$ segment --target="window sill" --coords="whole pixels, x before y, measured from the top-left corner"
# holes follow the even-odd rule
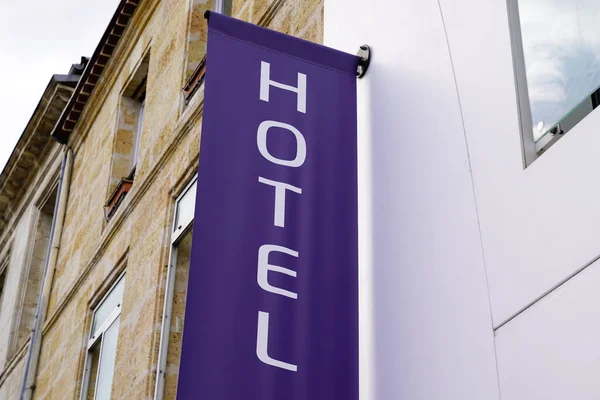
[[[206,54],[198,66],[189,79],[183,89],[186,106],[193,97],[200,87],[204,81],[205,76],[206,72]]]
[[[110,220],[117,210],[123,201],[129,191],[130,191],[134,181],[132,179],[122,178],[121,180],[109,198],[107,202],[104,207],[106,221]]]

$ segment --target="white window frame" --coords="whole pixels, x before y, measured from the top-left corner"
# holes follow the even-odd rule
[[[195,193],[191,192],[194,190],[197,183],[197,176],[195,176],[186,186],[185,188],[176,200],[175,205],[175,212],[173,220],[173,226],[171,242],[172,246],[178,243],[188,230],[192,227],[194,219],[194,213],[191,214],[192,218],[186,221],[179,221],[179,206],[184,198],[188,195],[193,195],[195,199]],[[191,203],[195,205],[195,202]]]
[[[507,0],[509,24],[511,39],[515,80],[521,133],[523,160],[524,168],[526,168],[560,139],[564,136],[565,131],[569,130],[581,120],[574,121],[568,120],[568,116],[564,116],[561,123],[557,125],[556,133],[549,133],[536,142],[534,138],[533,131],[532,117],[526,71],[524,51],[518,3],[519,0]]]
[[[165,297],[163,311],[160,342],[159,348],[157,377],[155,385],[154,400],[162,400],[164,393],[164,384],[166,376],[166,370],[169,342],[173,299],[177,268],[177,257],[178,245],[192,229],[194,224],[194,212],[191,218],[185,221],[178,221],[179,213],[179,206],[186,195],[195,195],[198,175],[196,175],[186,186],[175,202],[175,210],[171,232],[171,243],[167,276]],[[195,212],[195,200],[192,205]]]
[[[536,143],[533,133],[533,125],[531,119],[531,110],[526,71],[524,51],[519,11],[518,0],[508,0],[508,13],[512,46],[513,63],[517,93],[517,97],[520,125],[524,168],[526,168],[551,146],[563,136],[563,134],[547,134]]]
[[[102,360],[102,350],[104,334],[121,315],[123,297],[101,325],[95,329],[93,321],[96,313],[116,287],[124,278],[125,274],[123,272],[103,297],[94,310],[92,317],[92,321],[88,338],[86,358],[84,366],[84,376],[80,394],[80,400],[86,400],[87,398],[91,375],[92,359],[92,353],[95,346],[99,345],[100,348],[98,353],[100,357],[98,361],[97,373],[99,373]],[[95,380],[94,397],[95,399],[98,388],[99,377],[97,376]]]
[[[518,0],[508,0],[508,13],[512,46],[513,63],[517,93],[517,97],[521,134],[523,158],[524,169],[537,158],[536,144],[534,140],[531,119],[531,112],[527,82],[524,53],[518,5]]]

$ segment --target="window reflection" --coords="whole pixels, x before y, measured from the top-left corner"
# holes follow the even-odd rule
[[[563,130],[568,130],[598,105],[593,95],[600,86],[600,10],[600,0],[518,0],[522,38],[534,138],[537,142],[560,123]]]
[[[195,181],[178,202],[176,213],[176,222],[174,228],[175,231],[186,227],[192,221],[194,217],[196,197],[197,185]]]

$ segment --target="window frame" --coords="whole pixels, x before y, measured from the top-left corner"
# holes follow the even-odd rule
[[[123,296],[112,311],[111,311],[102,324],[94,329],[94,318],[97,312],[107,299],[113,292],[118,285],[125,279],[125,273],[119,274],[119,276],[102,297],[95,307],[91,317],[90,329],[86,346],[86,356],[84,366],[84,371],[82,384],[79,399],[83,400],[87,399],[91,375],[91,371],[93,352],[96,346],[100,346],[99,351],[98,369],[97,372],[99,375],[102,358],[102,351],[104,343],[104,336],[109,329],[121,315]],[[94,384],[94,399],[98,389],[98,384],[99,380],[97,375]],[[111,388],[112,390],[112,381]]]
[[[0,264],[0,314],[2,311],[2,301],[4,297],[5,288],[7,279],[9,263],[10,263],[10,252],[2,261]]]
[[[180,213],[179,206],[184,198],[188,194],[193,194],[191,190],[197,190],[197,174],[185,187],[181,194],[177,198],[175,202],[175,210],[173,218],[173,227],[171,233],[171,244],[172,246],[176,245],[189,229],[193,226],[195,209],[195,201],[192,203],[193,207],[194,213],[191,214],[192,218],[186,221],[179,221],[179,217]],[[194,198],[195,200],[195,193]]]
[[[184,221],[180,225],[178,220],[179,214],[179,205],[186,195],[197,189],[198,174],[195,174],[193,178],[189,181],[175,200],[174,214],[172,219],[171,236],[169,254],[169,260],[166,285],[166,291],[164,301],[160,339],[154,399],[159,400],[163,399],[166,376],[166,369],[172,320],[171,322],[173,299],[177,269],[177,259],[178,247],[181,242],[193,228],[195,219],[195,200],[192,204],[193,209],[192,218]]]
[[[229,16],[231,16],[232,10],[232,1],[230,0],[215,0],[215,12]]]
[[[206,70],[206,52],[200,61],[199,64],[193,72],[188,76],[184,76],[185,85],[182,89],[183,93],[183,107],[185,108],[192,100],[195,94],[203,84]],[[233,0],[215,0],[215,4],[212,11],[218,13],[228,16],[232,16],[233,10]],[[186,64],[188,61],[188,55],[186,55]],[[193,4],[194,0],[190,0],[190,4]],[[189,31],[188,33],[188,47],[189,45]]]
[[[526,168],[530,165],[560,139],[570,130],[585,118],[589,113],[574,123],[569,118],[574,112],[582,110],[586,98],[582,99],[580,103],[568,114],[562,117],[559,123],[554,127],[555,133],[549,132],[536,142],[534,138],[531,107],[529,95],[529,91],[526,72],[525,59],[518,0],[507,0],[507,5],[512,54],[517,98],[519,124],[521,131],[521,137],[523,160],[523,167]],[[595,103],[599,100],[600,88],[597,88],[590,96],[590,100],[592,104],[593,110],[599,105]]]
[[[133,179],[137,167],[139,156],[140,145],[142,129],[143,129],[143,124],[145,109],[146,102],[145,97],[145,92],[142,98],[141,97],[139,112],[138,110],[137,126],[134,146],[134,150],[132,164],[132,169],[130,173],[129,177]]]
[[[22,272],[16,283],[16,300],[12,312],[11,327],[7,350],[7,359],[13,359],[31,338],[31,331],[35,329],[38,307],[42,294],[44,277],[46,273],[46,266],[52,245],[53,232],[56,216],[56,202],[59,196],[60,189],[59,179],[60,171],[56,169],[33,203],[33,213],[26,234],[26,241],[27,255],[22,261]],[[38,259],[34,256],[35,250],[41,243],[40,232],[40,225],[44,216],[49,217],[49,228],[46,246],[40,246],[44,258]],[[27,305],[26,299],[30,295],[35,297],[35,304]],[[33,283],[32,276],[38,275],[37,286]]]
[[[531,119],[531,110],[529,98],[529,92],[527,82],[523,44],[518,4],[518,0],[507,0],[508,8],[509,27],[511,38],[511,43],[518,108],[518,114],[521,131],[521,139],[523,158],[524,169],[538,158],[536,144],[534,140]]]
[[[146,115],[146,102],[148,90],[148,78],[150,74],[151,45],[149,43],[132,69],[128,78],[122,85],[119,95],[113,137],[113,146],[111,158],[111,168],[108,187],[108,197],[105,207],[105,215],[114,213],[118,207],[113,204],[116,197],[120,195],[119,190],[123,187],[122,192],[127,193],[132,185],[123,184],[125,180],[134,182],[141,153],[140,147],[143,136],[143,121]],[[123,122],[124,115],[135,111],[135,126],[131,127]],[[129,162],[126,168],[117,168],[116,155],[127,158]],[[131,147],[117,152],[117,144],[124,139],[132,143]]]

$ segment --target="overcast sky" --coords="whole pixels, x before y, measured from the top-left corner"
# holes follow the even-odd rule
[[[91,56],[118,5],[119,0],[40,0],[16,1],[0,0],[0,116],[2,121],[0,131],[0,170],[3,168],[32,114],[53,74],[66,74],[73,63],[78,63],[81,56]]]

